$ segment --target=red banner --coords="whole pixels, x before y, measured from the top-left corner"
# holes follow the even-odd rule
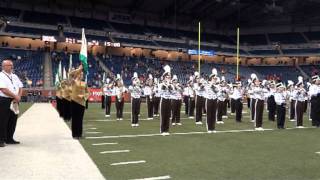
[[[98,88],[89,88],[90,95],[88,100],[90,101],[88,102],[101,102],[102,90]]]
[[[89,98],[89,102],[101,102],[102,90],[98,88],[89,88],[90,95]],[[124,98],[125,102],[129,102],[130,100],[130,95],[129,93],[125,93],[124,96]],[[115,96],[112,96],[112,102],[115,102]]]

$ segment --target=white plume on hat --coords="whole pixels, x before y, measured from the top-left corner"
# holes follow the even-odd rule
[[[265,86],[267,82],[267,80],[263,80],[261,84],[261,85]]]
[[[291,80],[288,80],[288,86],[290,86],[294,84],[295,83]]]
[[[153,78],[152,74],[149,74],[149,79],[153,79]]]
[[[109,83],[110,81],[110,79],[108,77],[106,80],[106,83]]]
[[[253,82],[251,81],[253,80],[249,79],[247,80],[248,84],[251,84]]]
[[[218,75],[217,69],[215,68],[212,69],[212,74],[214,75]]]
[[[120,79],[121,78],[120,74],[117,74],[116,78],[117,76],[117,79]]]
[[[173,75],[172,81],[175,80],[177,80],[177,78],[178,80],[177,75]]]
[[[302,76],[298,76],[298,81],[296,85],[297,86],[301,85],[302,83],[303,85],[303,77]]]
[[[193,81],[194,77],[192,76],[190,76],[189,79],[191,81]]]
[[[252,80],[257,79],[258,79],[257,75],[254,73],[252,73],[250,77],[251,77]]]
[[[133,77],[136,78],[138,78],[138,76],[137,72],[134,72],[134,73]]]
[[[311,84],[310,82],[307,82],[307,86],[308,88],[312,85]]]
[[[225,81],[225,77],[223,75],[221,78],[221,82],[224,82]]]
[[[200,75],[199,72],[195,71],[194,74],[195,78],[196,77]]]
[[[171,73],[171,67],[169,65],[165,65],[167,66],[163,66],[165,67],[163,68],[166,74],[167,73]]]
[[[158,79],[156,78],[154,78],[154,83],[157,84],[158,83]]]

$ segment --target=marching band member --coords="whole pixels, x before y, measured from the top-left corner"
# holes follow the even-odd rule
[[[307,96],[307,93],[305,89],[304,90],[303,77],[299,76],[298,78],[298,82],[294,91],[293,90],[293,95],[295,99],[295,110],[296,124],[297,128],[303,128],[303,118],[304,110],[305,96]]]
[[[62,89],[63,105],[63,115],[64,115],[63,117],[65,121],[70,121],[71,119],[72,112],[71,111],[71,98],[72,88],[70,83],[70,79],[67,79],[62,82],[63,87],[62,85],[63,91]]]
[[[104,90],[104,86],[102,85],[101,89],[102,93],[101,100],[101,108],[104,109],[105,109],[105,97],[106,95]],[[103,84],[106,82],[102,82]]]
[[[139,126],[139,122],[140,104],[140,99],[142,92],[140,81],[136,72],[134,72],[134,76],[132,78],[132,86],[129,87],[129,90],[131,94],[131,109],[132,113],[131,118],[132,127],[137,127]]]
[[[107,78],[106,81],[106,83],[103,88],[105,96],[105,117],[110,117],[110,113],[112,100],[113,88],[113,84],[109,78]]]
[[[247,81],[247,87],[245,89],[247,93],[246,92],[247,106],[248,108],[251,112],[251,105],[250,107],[251,103],[251,99],[252,93],[249,93],[249,92],[251,88],[252,81],[253,80],[249,79]],[[251,121],[253,119],[252,117]]]
[[[82,65],[80,65],[80,67],[76,70],[75,70],[70,74],[74,75],[74,79],[72,81],[72,91],[71,96],[72,102],[71,100],[72,114],[72,122],[71,126],[72,132],[72,136],[74,139],[78,139],[82,137],[83,125],[83,119],[85,108],[85,103],[89,96],[89,91],[87,85],[85,81],[83,81],[83,76]]]
[[[143,89],[144,94],[146,98],[147,106],[148,120],[152,120],[153,118],[153,93],[152,89],[153,85],[153,78],[151,74],[149,74],[149,76],[147,80],[146,79],[145,87]]]
[[[236,81],[238,82],[235,82],[233,89],[231,93],[231,99],[232,99],[234,103],[234,107],[236,115],[236,122],[241,122],[242,116],[242,112],[243,106],[242,102],[243,94],[244,94],[243,90],[241,86],[241,81]]]
[[[217,98],[218,99],[217,104],[217,124],[224,124],[223,120],[222,120],[224,112],[225,112],[225,108],[227,108],[226,99],[228,95],[229,91],[229,90],[226,83],[225,82],[224,77],[221,77],[221,81],[218,80],[219,83],[220,81],[220,85],[218,89]]]
[[[181,86],[178,82],[178,80],[177,75],[174,75],[172,79],[173,90],[171,96],[171,104],[172,114],[171,112],[172,117],[171,119],[173,127],[175,125],[182,125],[180,121],[180,115],[182,100],[182,92],[183,90]]]
[[[190,95],[189,97],[188,91],[188,87],[186,85],[183,89],[183,100],[185,107],[185,115],[188,115],[189,103],[188,104],[189,99]]]
[[[159,90],[161,95],[160,106],[160,133],[164,136],[169,135],[170,118],[171,108],[171,102],[170,98],[171,98],[172,91],[174,88],[172,84],[171,83],[171,70],[170,66],[166,65],[164,68],[165,71],[162,76],[162,82],[159,87],[161,88]]]
[[[123,116],[124,102],[124,93],[128,91],[127,90],[124,86],[123,81],[120,75],[121,74],[117,74],[117,77],[115,81],[115,88],[114,88],[116,96],[116,100],[115,102],[116,108],[116,112],[117,120],[123,120]]]
[[[190,75],[189,80],[187,83],[187,89],[189,97],[188,102],[188,108],[189,106],[188,113],[189,119],[194,119],[195,102],[195,92],[193,88],[193,83],[194,79],[192,75],[191,77]]]
[[[276,105],[277,123],[277,128],[280,129],[285,129],[284,124],[285,126],[286,109],[286,105],[287,93],[285,90],[285,86],[281,82],[276,84],[276,91],[274,94],[275,101]]]
[[[226,92],[227,92],[225,96],[225,98],[223,104],[222,114],[222,118],[226,119],[228,118],[227,113],[228,106],[230,109],[229,99],[229,95],[230,89],[232,86],[230,87],[228,83],[227,85],[227,83],[224,76],[222,76],[221,79],[221,85],[222,83],[225,88],[226,88]]]
[[[294,89],[294,82],[290,80],[288,82],[287,91],[290,98],[289,99],[290,103],[289,114],[289,120],[291,121],[295,121],[295,104],[296,100],[293,93]]]
[[[214,69],[212,69],[212,73],[209,77],[209,81],[206,86],[206,101],[205,106],[206,104],[206,113],[207,111],[206,121],[207,129],[208,133],[212,133],[216,132],[215,129],[216,119],[217,101],[217,95],[218,91],[217,82],[217,71],[214,67]]]
[[[309,93],[311,105],[311,109],[310,116],[312,120],[312,126],[320,127],[320,77],[317,75],[316,75],[312,77],[312,83],[309,89]]]
[[[269,89],[268,90],[269,92],[267,96],[267,101],[268,117],[269,121],[275,121],[276,105],[275,101],[274,94],[276,91],[275,84],[273,80],[269,85]]]
[[[154,78],[153,88],[152,90],[154,95],[153,98],[153,105],[154,117],[158,117],[159,115],[159,107],[161,96],[159,90],[159,83],[157,78]]]
[[[253,90],[255,86],[254,82],[252,81],[256,79],[257,79],[257,75],[253,73],[250,78],[252,79],[248,80],[249,83],[250,81],[248,89],[248,93],[250,97],[250,106],[251,118],[251,122],[255,122],[255,108],[256,98],[254,93]]]
[[[196,114],[196,118],[195,118],[197,126],[198,125],[202,125],[202,118],[203,104],[205,92],[205,84],[204,79],[201,78],[199,72],[196,72],[194,73],[196,82],[194,83],[194,87],[193,87],[195,91],[196,95],[195,102]]]
[[[255,130],[259,130],[257,131],[263,130],[262,126],[263,122],[263,112],[264,108],[265,94],[269,92],[264,88],[266,81],[265,79],[262,83],[261,83],[259,79],[257,77],[253,79],[253,85],[254,83],[253,91],[255,99],[254,109],[255,119]]]

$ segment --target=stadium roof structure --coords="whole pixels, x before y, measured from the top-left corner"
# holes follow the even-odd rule
[[[318,10],[320,7],[320,0],[234,0],[163,0],[159,1],[151,0],[93,0],[89,1],[79,0],[71,0],[67,2],[63,0],[34,0],[34,4],[40,3],[49,5],[54,3],[75,8],[81,8],[85,10],[95,9],[103,6],[108,11],[117,11],[127,13],[133,16],[137,13],[148,13],[156,15],[160,21],[170,20],[185,21],[190,23],[190,20],[206,22],[215,28],[224,27],[234,27],[234,25],[239,24],[243,27],[282,24],[301,24],[310,25],[315,23],[319,24],[320,14]]]

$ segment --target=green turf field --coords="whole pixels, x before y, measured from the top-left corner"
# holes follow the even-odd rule
[[[320,129],[313,128],[301,129],[274,130],[259,132],[225,132],[229,130],[253,130],[253,123],[249,122],[249,112],[246,108],[242,123],[236,123],[233,116],[229,116],[223,125],[217,124],[215,129],[219,132],[213,134],[201,133],[186,134],[189,132],[206,132],[206,125],[195,125],[194,120],[187,119],[182,111],[182,126],[170,127],[171,136],[159,136],[159,117],[152,120],[140,120],[140,127],[134,129],[130,125],[130,104],[125,104],[124,116],[125,120],[116,122],[114,104],[112,104],[112,118],[104,118],[104,111],[100,108],[100,104],[91,104],[85,114],[84,131],[86,138],[80,141],[90,156],[107,179],[132,179],[165,176],[169,176],[173,179],[239,179],[247,180],[252,179],[320,179],[320,154],[315,153],[320,151]],[[276,129],[276,122],[268,122],[265,110],[264,128],[271,129]],[[121,165],[114,166],[110,164],[129,161],[145,161],[145,163]],[[142,104],[140,119],[146,119],[146,105]],[[99,153],[105,151],[116,151],[119,150],[129,150],[129,152],[105,154]],[[304,122],[305,127],[310,127],[310,121],[305,117]],[[290,128],[294,127],[295,122],[286,122],[286,126]],[[87,139],[88,137],[107,136],[100,139]],[[112,143],[104,145],[92,146],[98,143]],[[122,135],[151,135],[147,136],[120,136]],[[174,134],[184,132],[185,134]]]

